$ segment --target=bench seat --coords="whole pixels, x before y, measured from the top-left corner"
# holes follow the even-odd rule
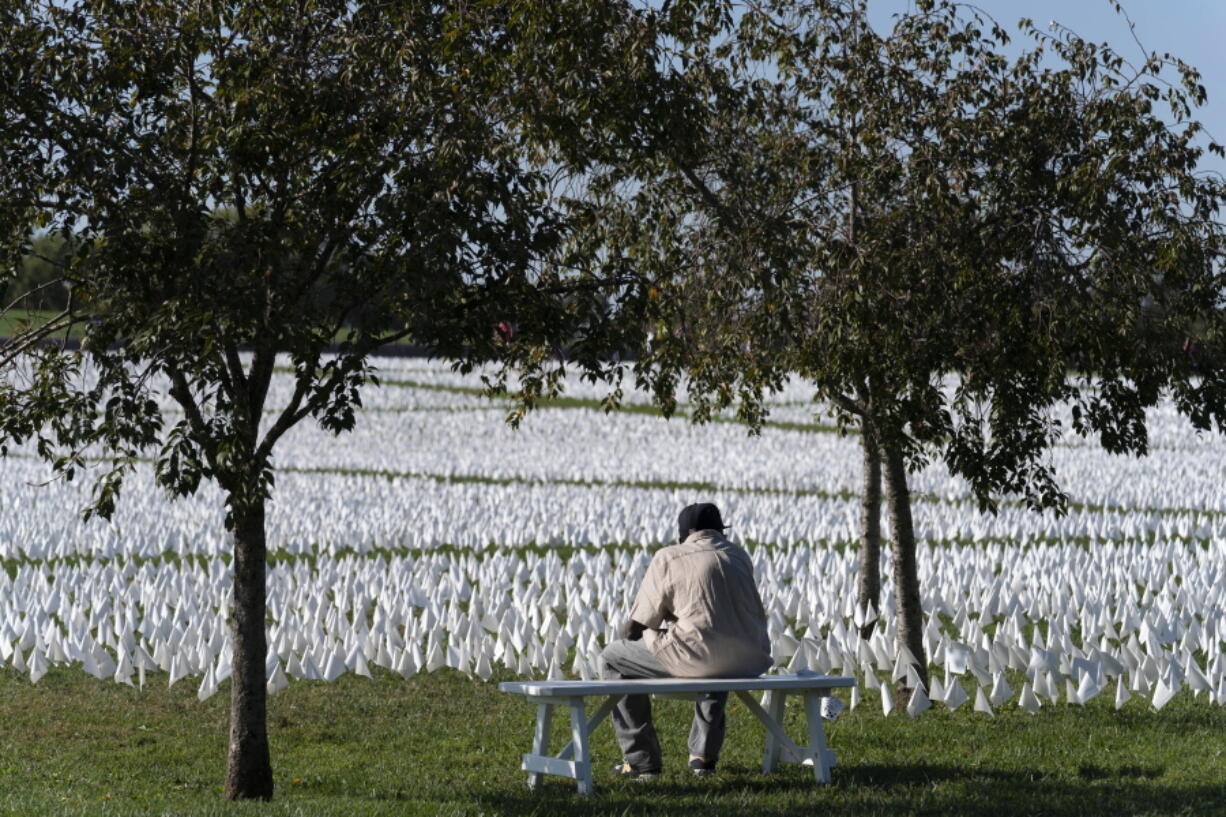
[[[755,678],[662,678],[621,680],[504,682],[498,685],[501,691],[521,695],[538,706],[532,752],[524,755],[521,768],[528,772],[528,786],[535,788],[547,773],[577,780],[579,793],[590,794],[593,790],[589,737],[625,694],[650,694],[657,697],[693,699],[704,693],[724,691],[734,693],[766,728],[763,773],[771,773],[780,760],[812,765],[817,783],[828,784],[836,756],[826,745],[821,716],[821,700],[837,688],[848,688],[856,683],[852,677],[801,674],[763,676]],[[785,701],[788,694],[802,695],[806,715],[808,747],[799,746],[789,738],[782,726]],[[550,755],[548,746],[553,710],[559,706],[567,707],[570,715],[571,739],[557,755]],[[585,699],[589,696],[604,698],[590,718],[586,714]],[[764,693],[761,703],[749,693],[756,691]]]

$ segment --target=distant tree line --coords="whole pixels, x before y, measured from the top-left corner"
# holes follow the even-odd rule
[[[29,243],[29,251],[20,261],[12,277],[0,278],[0,306],[12,308],[19,311],[30,310],[59,311],[67,308],[69,291],[63,275],[63,270],[75,248],[73,242],[63,234],[45,232],[32,237]]]

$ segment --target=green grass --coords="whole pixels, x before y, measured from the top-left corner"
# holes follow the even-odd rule
[[[529,742],[534,711],[526,702],[447,671],[408,680],[380,672],[373,681],[347,676],[332,685],[299,681],[270,699],[269,721],[277,789],[272,804],[228,804],[222,801],[228,684],[209,701],[198,703],[190,678],[167,690],[164,675],[154,676],[144,691],[96,680],[74,669],[55,669],[35,687],[8,669],[0,673],[0,813],[23,815],[545,815],[921,815],[1220,815],[1225,813],[1226,709],[1193,701],[1185,691],[1158,714],[1136,699],[1116,714],[1105,694],[1087,707],[1047,706],[1035,717],[1008,705],[992,720],[965,710],[883,718],[875,693],[828,728],[828,739],[840,758],[830,788],[816,787],[808,770],[786,764],[771,778],[758,774],[762,730],[741,707],[729,708],[729,737],[718,776],[696,781],[682,769],[689,710],[681,701],[656,703],[667,772],[651,784],[616,780],[606,768],[619,757],[608,725],[594,735],[597,795],[584,799],[559,777],[530,792],[517,765]],[[788,731],[802,735],[799,709],[788,707]],[[566,723],[556,724],[555,745],[560,746]]]
[[[24,330],[42,324],[58,315],[59,311],[51,310],[38,310],[14,309],[0,314],[0,338],[7,338],[12,337]],[[84,323],[73,326],[69,333],[69,338],[78,339],[84,334]],[[54,338],[63,340],[65,332],[61,331],[54,334]],[[6,304],[0,304],[1,310]]]

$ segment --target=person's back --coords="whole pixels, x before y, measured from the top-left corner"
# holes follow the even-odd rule
[[[693,531],[684,542],[661,549],[654,557],[640,589],[631,618],[648,627],[643,636],[647,646],[674,677],[752,677],[763,673],[772,663],[765,613],[754,580],[752,563],[747,553],[715,530]],[[657,630],[667,620],[668,630]]]
[[[657,550],[644,576],[623,638],[610,643],[601,654],[604,677],[626,679],[664,677],[757,677],[772,665],[765,613],[755,582],[749,554],[723,536],[724,525],[718,507],[708,502],[685,507],[678,518],[679,544]],[[650,697],[641,693],[622,696],[611,715],[624,758],[616,768],[619,775],[638,778],[654,777],[663,763],[659,744],[651,719]],[[697,699],[689,741],[690,769],[701,776],[715,770],[724,737],[726,692],[710,692]]]

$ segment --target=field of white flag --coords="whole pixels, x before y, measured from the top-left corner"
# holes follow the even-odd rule
[[[605,414],[595,404],[602,390],[572,380],[563,401],[530,414],[518,431],[505,425],[507,406],[479,396],[480,380],[422,360],[382,359],[383,387],[367,389],[355,432],[337,438],[307,424],[293,431],[277,448],[278,476],[268,518],[269,689],[276,691],[297,679],[332,681],[345,673],[369,675],[376,666],[407,676],[449,667],[487,681],[500,665],[520,677],[594,677],[600,649],[617,634],[654,547],[675,540],[676,514],[687,503],[713,500],[755,561],[778,666],[857,676],[849,704],[893,707],[892,681],[908,674],[909,656],[898,654],[889,613],[867,642],[856,633],[864,614],[854,609],[860,458],[857,439],[839,435],[799,381],[773,398],[770,422],[757,438],[732,421],[696,426],[639,409]],[[1038,514],[1006,502],[995,516],[976,511],[964,486],[935,466],[912,478],[932,682],[905,707],[916,715],[936,701],[989,715],[997,708],[1081,704],[1105,695],[1118,707],[1162,707],[1176,695],[1190,694],[1205,705],[1226,705],[1226,482],[1221,478],[1226,439],[1196,433],[1170,408],[1152,415],[1150,457],[1112,458],[1089,441],[1071,438],[1053,452],[1054,466],[1071,499],[1068,515]],[[153,484],[148,463],[127,483],[113,520],[83,523],[76,512],[88,499],[88,480],[47,483],[49,470],[27,446],[0,460],[0,560],[0,664],[37,682],[52,665],[70,665],[121,684],[190,683],[210,697],[229,673],[229,550],[219,492],[208,485],[190,499],[172,501]],[[892,609],[888,561],[883,561],[883,610]],[[627,408],[647,405],[646,395],[628,393]],[[291,381],[282,374],[275,388],[284,401]]]

